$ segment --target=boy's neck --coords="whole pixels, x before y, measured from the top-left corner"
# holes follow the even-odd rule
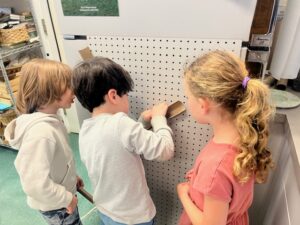
[[[102,114],[114,114],[120,112],[117,108],[112,105],[105,103],[99,106],[94,108],[92,113],[92,117],[95,117]]]
[[[58,108],[56,104],[52,103],[54,104],[50,104],[46,106],[42,106],[36,111],[41,112],[47,114],[57,114],[59,108]]]

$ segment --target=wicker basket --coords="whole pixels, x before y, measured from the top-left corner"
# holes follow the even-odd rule
[[[9,145],[9,142],[5,139],[4,135],[4,131],[6,127],[7,126],[4,126],[1,122],[0,124],[0,143],[2,144]]]
[[[9,29],[0,29],[0,41],[1,45],[5,45],[4,46],[16,44],[30,40],[29,39],[29,37],[26,26],[24,25],[17,25],[19,26],[15,26]]]
[[[8,110],[2,113],[0,113],[0,123],[4,125],[4,126],[8,125],[8,123],[17,117],[16,112],[14,110],[10,109],[11,110]]]
[[[4,131],[6,127],[7,126],[4,126],[1,122],[0,125],[0,137],[3,137],[4,135]]]
[[[6,72],[9,80],[10,80],[16,77],[16,74],[20,71],[22,66],[12,66],[14,67],[10,67],[6,68]],[[0,72],[0,81],[4,81],[3,75],[1,69]]]

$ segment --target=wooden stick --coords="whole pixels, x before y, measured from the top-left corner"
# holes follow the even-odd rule
[[[93,199],[92,195],[88,192],[82,187],[81,187],[77,189],[78,192],[89,201],[92,203],[94,203],[93,200]]]

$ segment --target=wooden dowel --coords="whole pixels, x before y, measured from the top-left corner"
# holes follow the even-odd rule
[[[89,201],[92,203],[94,203],[93,200],[93,198],[91,194],[86,191],[83,187],[81,187],[77,189],[78,192]]]

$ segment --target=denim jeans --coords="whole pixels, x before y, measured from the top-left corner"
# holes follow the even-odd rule
[[[100,215],[100,225],[126,225],[128,224],[119,223],[113,220],[109,217],[105,215],[100,212],[99,211]],[[154,225],[154,219],[151,220],[151,221],[144,223],[134,224],[137,225]]]
[[[40,211],[43,217],[49,225],[82,225],[79,215],[77,206],[76,208],[72,214],[68,214],[66,211],[66,208],[58,209],[59,210],[44,211]]]

